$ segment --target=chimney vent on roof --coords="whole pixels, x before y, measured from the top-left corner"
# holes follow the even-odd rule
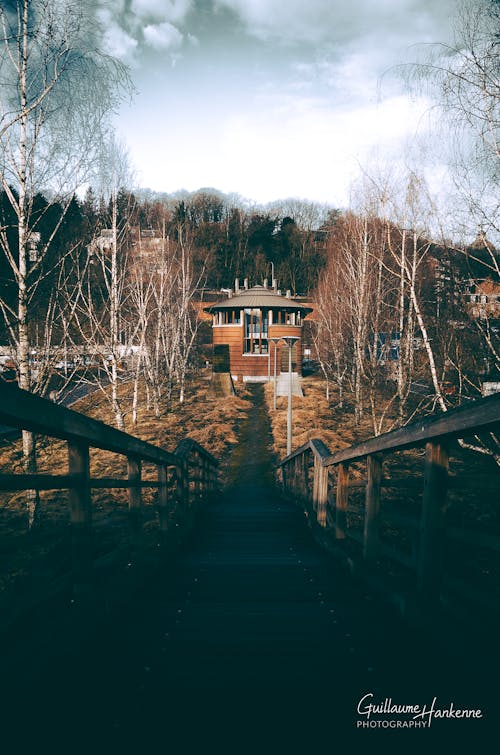
[[[286,298],[290,299],[291,297],[291,290],[287,290],[286,293]]]
[[[248,278],[245,278],[244,281],[244,289],[247,290],[248,290]]]
[[[238,294],[240,289],[239,284],[239,278],[235,278],[235,293]]]
[[[263,284],[264,289],[268,289],[268,280],[269,279],[265,278],[264,277]]]
[[[274,290],[275,292],[277,289],[277,280],[278,279],[274,278],[272,280],[272,287]]]

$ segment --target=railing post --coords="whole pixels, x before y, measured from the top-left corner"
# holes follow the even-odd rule
[[[301,481],[302,495],[305,501],[310,500],[309,483],[309,466],[308,453],[304,452],[301,456]]]
[[[327,520],[328,477],[328,468],[323,466],[320,459],[315,454],[314,459],[314,475],[313,498],[313,508],[316,512],[317,521],[320,526],[325,527]]]
[[[141,546],[142,534],[141,508],[142,504],[141,471],[141,461],[134,457],[127,457],[128,479],[132,484],[128,489],[128,500],[129,522],[131,543],[133,549],[139,550]]]
[[[207,494],[207,461],[204,455],[200,455],[200,475],[201,495],[204,496]]]
[[[182,468],[183,466],[183,482],[182,486],[183,492],[183,504],[187,510],[189,509],[191,502],[190,472],[189,458],[187,456],[183,461]]]
[[[288,486],[287,473],[288,475],[287,468],[287,463],[281,464],[282,484],[283,493],[286,495],[288,494]]]
[[[335,521],[336,525],[336,539],[345,539],[347,532],[347,513],[349,493],[349,466],[345,463],[340,462],[337,466],[337,478],[336,501]]]
[[[300,460],[299,456],[295,456],[293,462],[293,494],[294,498],[298,498],[300,494]]]
[[[208,476],[208,492],[211,494],[215,493],[216,487],[216,469],[212,462],[208,460],[208,468],[207,472]]]
[[[73,581],[73,592],[76,599],[89,592],[91,588],[93,561],[92,526],[92,511],[91,498],[89,448],[88,444],[68,441],[68,465],[69,475],[74,476],[77,486],[69,490],[72,559]]]
[[[213,478],[212,471],[212,466],[210,460],[207,458],[205,461],[205,494],[211,494],[213,491],[212,476]]]
[[[217,466],[214,464],[212,467],[213,484],[213,488],[212,492],[217,492],[218,477]]]
[[[159,522],[160,536],[163,537],[167,532],[169,528],[169,515],[168,492],[168,467],[164,464],[157,465],[158,483],[158,506]]]
[[[382,465],[380,455],[374,454],[367,457],[367,479],[365,503],[364,541],[363,554],[364,560],[372,560],[376,558],[378,549],[379,533],[380,493],[382,474]]]
[[[432,442],[426,444],[426,455],[424,477],[424,483],[420,535],[420,547],[418,567],[418,578],[417,585],[419,594],[424,603],[431,603],[439,597],[441,586],[443,569],[442,562],[442,551],[444,535],[443,511],[447,493],[448,481],[448,450],[445,444]]]
[[[180,456],[178,464],[175,469],[176,479],[176,489],[177,501],[179,512],[179,516],[182,522],[188,521],[189,517],[190,489],[189,484],[189,466],[187,456]]]
[[[201,499],[202,493],[202,459],[200,453],[196,452],[194,456],[195,462],[194,489],[194,497],[197,505]]]

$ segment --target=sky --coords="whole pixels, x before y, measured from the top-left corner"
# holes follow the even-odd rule
[[[452,34],[451,18],[459,0],[203,0],[97,0],[107,51],[129,64],[137,93],[116,115],[117,131],[128,148],[139,186],[167,193],[211,187],[261,203],[293,196],[340,207],[348,205],[351,181],[371,162],[397,163],[417,134],[424,134],[431,103],[422,96],[410,97],[393,66],[418,57],[418,46],[434,42],[449,42]],[[440,165],[434,165],[433,176],[439,181]]]

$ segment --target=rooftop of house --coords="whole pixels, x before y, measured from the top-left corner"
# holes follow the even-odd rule
[[[500,295],[500,284],[490,279],[484,279],[486,280],[477,283],[476,289],[476,293],[483,294],[490,296],[496,296]]]
[[[274,308],[284,309],[290,311],[300,311],[304,316],[313,311],[311,307],[306,306],[292,298],[288,290],[285,296],[274,288],[268,288],[267,285],[257,285],[250,288],[239,289],[237,285],[235,292],[228,289],[228,295],[226,299],[212,304],[203,310],[212,313],[223,310],[236,309],[247,309]]]

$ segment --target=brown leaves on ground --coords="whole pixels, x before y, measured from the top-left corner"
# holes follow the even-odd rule
[[[357,427],[354,423],[354,419],[346,409],[338,407],[338,396],[332,388],[329,401],[325,396],[325,382],[315,377],[302,379],[304,397],[292,397],[293,450],[315,438],[322,440],[332,453],[372,436],[371,423],[368,418]],[[268,383],[265,387],[266,400],[271,418],[275,452],[280,459],[286,455],[288,397],[277,397],[277,412],[273,411],[273,385]]]

